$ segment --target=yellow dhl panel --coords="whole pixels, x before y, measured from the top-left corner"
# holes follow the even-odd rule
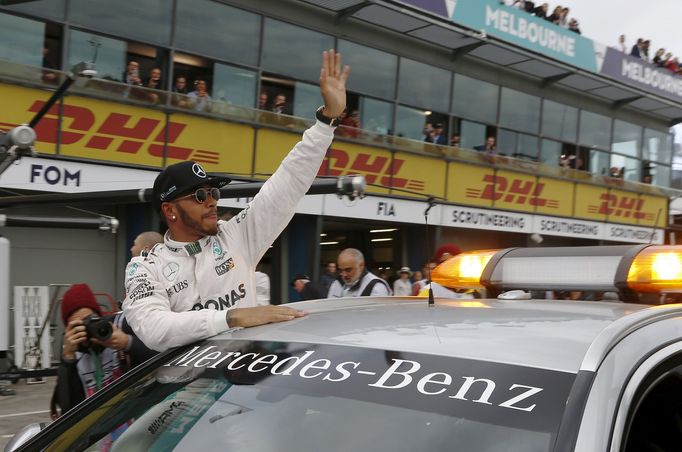
[[[494,169],[480,166],[463,164],[464,163],[449,162],[448,177],[447,198],[449,202],[466,205],[486,207],[492,207],[493,199],[491,187],[494,182]],[[489,187],[489,192],[485,192],[485,187]]]
[[[494,181],[490,180],[482,189],[482,196],[491,196],[493,199],[493,207],[504,209],[535,213],[537,204],[543,204],[551,207],[555,207],[559,205],[559,199],[548,199],[543,195],[544,185],[538,181],[537,176],[508,171],[498,170],[495,174]]]
[[[423,200],[425,195],[432,195],[440,197],[445,197],[446,193],[446,178],[447,162],[441,159],[423,156],[417,156],[407,153],[395,152],[394,157],[393,164],[391,169],[392,175],[390,179],[391,185],[394,194],[409,197],[415,197]],[[380,182],[389,178],[381,175]],[[421,195],[409,193],[414,192]]]
[[[166,116],[160,111],[75,96],[65,97],[62,112],[62,129],[59,154],[82,158],[161,167],[163,163]],[[169,132],[173,136],[178,135],[183,127],[171,124]],[[45,122],[52,123],[57,121],[56,111],[48,117],[45,117],[39,127]],[[191,152],[187,152],[188,159]]]
[[[27,124],[45,103],[52,93],[45,91],[20,87],[11,85],[0,84],[0,99],[2,106],[0,110],[0,130],[9,130],[21,124]],[[57,124],[56,118],[57,106],[50,111],[53,115],[47,114],[35,129],[38,137],[36,148],[38,152],[46,154],[56,154]]]
[[[277,169],[284,158],[294,146],[297,142],[301,140],[301,135],[298,133],[291,133],[268,129],[258,129],[256,137],[256,153],[254,173],[256,177],[264,179],[273,173]]]
[[[540,177],[538,181],[539,192],[536,197],[536,212],[548,215],[556,215],[570,217],[573,212],[574,190],[574,184],[570,182],[544,177]]]
[[[635,224],[646,226],[654,226],[665,227],[667,220],[667,199],[620,190],[578,184],[576,188],[576,206],[575,217],[618,223]],[[655,222],[658,216],[658,223]]]
[[[169,154],[168,164],[188,159],[176,155],[177,150],[188,149],[192,150],[188,158],[201,163],[207,171],[251,176],[254,138],[255,129],[249,126],[230,123],[174,113],[170,117],[172,131],[174,126],[179,133],[177,137],[169,136],[168,154]]]

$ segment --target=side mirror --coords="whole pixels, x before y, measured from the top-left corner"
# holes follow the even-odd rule
[[[5,447],[4,452],[12,452],[27,442],[45,428],[47,424],[43,422],[40,423],[34,423],[27,425],[23,427],[19,430],[15,434],[10,440]]]

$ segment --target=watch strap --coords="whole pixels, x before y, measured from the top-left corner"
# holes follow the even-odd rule
[[[326,124],[330,126],[335,127],[339,126],[340,123],[339,118],[332,118],[327,116],[323,114],[324,106],[320,106],[316,111],[315,115],[317,120]]]

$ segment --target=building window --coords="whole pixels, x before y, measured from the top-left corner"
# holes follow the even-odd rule
[[[166,59],[165,52],[151,46],[109,38],[92,33],[71,29],[69,36],[69,56],[68,63],[70,67],[80,62],[92,62],[96,63],[97,77],[125,83],[125,73],[129,62],[134,61],[138,63],[138,76],[145,85],[148,80],[152,69],[157,68],[161,70],[161,85],[156,89],[167,89]]]
[[[498,86],[458,74],[455,74],[454,89],[452,104],[452,112],[459,117],[495,124],[497,121]]]
[[[33,0],[31,1],[5,6],[0,6],[0,9],[5,9],[11,11],[21,12],[26,14],[49,18],[52,19],[63,20],[65,16],[65,0]]]
[[[42,66],[44,39],[45,37],[45,23],[27,19],[11,15],[0,13],[0,60],[38,67]]]
[[[295,116],[311,120],[315,117],[315,113],[318,107],[324,103],[320,93],[319,85],[300,82],[296,82],[295,85],[293,114]]]
[[[638,157],[641,146],[642,134],[642,127],[620,120],[614,120],[614,127],[613,136],[612,151],[632,157]]]
[[[460,124],[460,137],[461,147],[467,149],[472,149],[476,146],[480,146],[485,144],[487,127],[483,124],[462,120]]]
[[[642,158],[645,160],[654,161],[666,164],[670,164],[672,159],[672,137],[669,133],[661,132],[647,128],[644,130],[644,141]]]
[[[113,3],[109,0],[69,0],[69,21],[94,29],[136,40],[163,44],[170,43],[171,15],[173,2],[165,0],[119,0]]]
[[[503,87],[501,94],[499,125],[515,130],[536,134],[539,132],[540,110],[540,98]]]
[[[344,64],[348,64],[352,69],[352,75],[347,82],[348,89],[352,91],[388,99],[393,99],[395,95],[396,77],[398,60],[398,56],[344,40],[338,40],[338,50],[343,56]]]
[[[175,46],[193,52],[223,60],[233,61],[254,66],[258,65],[258,57],[260,37],[260,16],[211,0],[178,0],[176,14],[176,23],[174,36]]]
[[[539,139],[535,136],[515,132],[510,130],[500,129],[497,134],[497,153],[500,154],[522,159],[531,160],[537,160]]]
[[[248,107],[253,107],[255,103],[257,73],[253,71],[239,67],[216,63],[215,62],[213,70],[213,96],[214,100],[236,105]]]
[[[608,153],[595,150],[589,150],[589,171],[594,174],[606,176],[610,175],[610,161]]]
[[[383,135],[390,134],[393,114],[393,104],[387,102],[365,97],[360,97],[359,104],[362,129]]]
[[[591,147],[597,147],[601,149],[608,150],[611,142],[610,137],[611,123],[611,119],[605,116],[594,113],[588,111],[582,110],[580,114],[580,121],[579,144]]]
[[[398,100],[402,102],[423,108],[427,110],[433,110],[447,112],[449,108],[451,76],[451,72],[425,64],[405,58],[401,58],[400,65],[398,88]]]
[[[423,140],[425,136],[423,132],[426,120],[425,113],[423,110],[411,108],[403,106],[398,106],[396,114],[396,123],[395,134],[398,136],[418,140]],[[443,131],[443,144],[448,144],[447,132]]]
[[[641,172],[642,168],[642,162],[638,159],[632,158],[617,154],[612,154],[611,159],[610,176],[619,177],[626,180],[634,182],[641,182],[642,178]]]
[[[262,68],[273,73],[290,76],[305,81],[318,81],[320,70],[320,56],[323,51],[334,47],[334,40],[332,36],[309,30],[272,19],[266,18],[265,23],[262,62]],[[292,49],[297,49],[293,53]]]
[[[543,102],[542,125],[542,135],[546,137],[554,138],[562,141],[575,142],[577,137],[578,109],[545,99]]]

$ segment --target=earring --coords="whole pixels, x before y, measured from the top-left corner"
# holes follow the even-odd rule
[[[173,214],[171,218],[174,222],[176,220],[176,216],[174,215]]]

